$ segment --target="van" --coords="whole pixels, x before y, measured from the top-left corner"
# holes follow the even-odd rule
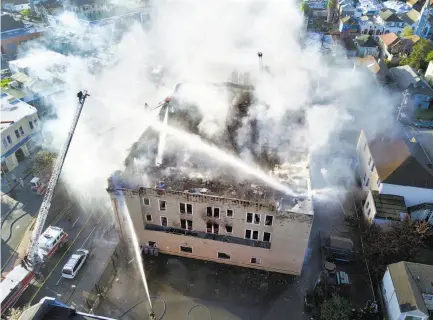
[[[62,277],[69,279],[74,279],[76,275],[83,265],[84,263],[87,259],[89,252],[88,250],[82,249],[78,249],[69,259],[65,265],[62,270]]]

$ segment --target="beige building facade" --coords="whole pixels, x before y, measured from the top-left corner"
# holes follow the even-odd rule
[[[126,241],[130,241],[127,220],[125,214],[130,214],[140,245],[156,247],[162,253],[270,271],[280,273],[299,275],[301,272],[310,234],[313,218],[312,214],[277,210],[275,204],[241,200],[209,195],[149,188],[141,188],[137,190],[108,190],[111,196],[119,232]],[[308,199],[302,202],[304,211],[310,212],[311,201]]]

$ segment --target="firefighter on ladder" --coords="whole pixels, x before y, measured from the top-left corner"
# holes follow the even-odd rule
[[[85,100],[87,96],[90,96],[85,89],[84,93],[81,91],[78,92],[77,95],[79,102],[80,103],[84,103]]]

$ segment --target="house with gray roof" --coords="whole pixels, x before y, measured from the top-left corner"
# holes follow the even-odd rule
[[[405,204],[405,200],[403,196],[395,195],[381,194],[375,190],[369,190],[368,195],[363,207],[363,211],[366,219],[371,223],[380,223],[383,221],[400,221],[404,219],[408,214],[407,209]]]
[[[433,265],[428,265],[403,261],[389,265],[383,277],[381,284],[381,289],[386,311],[387,319],[390,320],[409,319],[416,320],[427,320],[433,312]]]
[[[354,42],[358,52],[358,56],[362,57],[369,56],[378,57],[380,53],[379,47],[378,45],[372,36],[368,35],[361,35],[356,37],[355,36]]]

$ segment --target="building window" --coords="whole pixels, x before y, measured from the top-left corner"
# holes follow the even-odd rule
[[[29,120],[29,125],[31,130],[35,129],[34,128],[33,123],[30,121]]]
[[[363,181],[365,181],[367,176],[367,174],[365,172],[363,179]]]
[[[228,225],[226,225],[226,232],[231,234],[233,229],[232,226]]]
[[[256,230],[254,230],[252,234],[252,239],[254,240],[258,240],[259,236],[259,232]]]
[[[265,222],[265,226],[272,226],[273,222],[273,216],[269,215],[266,215]]]
[[[212,207],[207,207],[207,211],[206,209],[207,215],[208,217],[212,217],[212,212],[213,214]]]
[[[20,134],[18,130],[16,130],[14,131],[17,138],[18,140],[20,138]]]
[[[264,232],[263,235],[263,241],[266,242],[270,242],[271,240],[271,233],[267,232]]]
[[[166,211],[166,201],[164,200],[159,200],[159,210],[162,211]]]
[[[192,247],[182,246],[180,246],[180,251],[183,252],[187,253],[191,253],[193,252]]]
[[[193,230],[193,222],[191,220],[187,220],[187,229],[189,230]]]
[[[365,142],[363,150],[366,151],[367,146],[367,142]]]
[[[369,177],[366,182],[366,187],[369,187],[370,179]]]
[[[152,216],[150,214],[146,214],[146,221],[152,221]]]
[[[19,128],[21,135],[24,135],[24,131],[21,125]]]
[[[370,166],[372,159],[370,156],[368,163],[369,167]]]
[[[378,179],[377,182],[377,187],[379,187],[381,183],[380,179]]]
[[[186,220],[185,219],[181,219],[180,221],[181,223],[181,227],[182,229],[186,229],[187,228],[186,225]]]
[[[143,198],[143,204],[146,206],[150,206],[150,200],[147,198]]]
[[[257,213],[255,213],[254,216],[254,224],[260,224],[260,219],[261,221],[260,217],[261,215]]]
[[[185,203],[180,203],[179,206],[180,213],[183,214],[186,212],[186,207]]]
[[[247,224],[248,223],[252,223],[253,221],[253,213],[249,213],[248,211],[246,219]]]
[[[233,209],[227,209],[227,215],[226,213],[227,217],[232,217],[233,215]]]
[[[371,172],[373,172],[375,165],[374,166],[374,162],[373,160],[371,167]]]
[[[6,149],[8,146],[8,144],[6,138],[5,138],[1,141],[3,141],[3,144]]]
[[[6,138],[8,143],[11,144],[12,142],[11,137],[8,135]]]
[[[148,246],[151,247],[156,247],[156,242],[152,241],[148,241]]]
[[[214,224],[209,222],[207,224],[207,233],[219,234],[219,226],[218,224]]]
[[[38,125],[38,122],[36,118],[33,122],[34,122],[35,127],[39,126]]]
[[[167,219],[168,218],[164,217],[159,218],[161,219],[161,225],[166,227],[168,224]]]
[[[220,208],[216,207],[214,207],[213,210],[213,217],[218,218],[220,217]]]
[[[193,205],[191,204],[187,204],[186,207],[187,214],[192,214],[193,212]]]
[[[251,239],[251,237],[252,231],[247,229],[245,231],[245,239]]]
[[[259,264],[261,263],[261,259],[253,257],[252,257],[250,261],[252,264]]]
[[[218,258],[221,259],[225,259],[230,260],[230,255],[225,253],[219,252],[218,253]]]

